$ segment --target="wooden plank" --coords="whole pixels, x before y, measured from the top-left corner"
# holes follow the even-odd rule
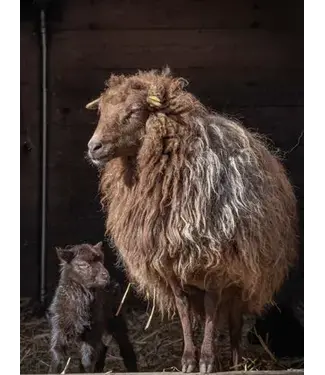
[[[208,105],[214,104],[220,107],[231,106],[290,106],[303,105],[303,70],[279,69],[228,69],[220,69],[209,68],[205,69],[176,69],[173,74],[188,79],[189,85],[187,89]],[[86,103],[101,92],[104,88],[104,81],[113,73],[133,74],[137,70],[94,70],[90,68],[76,68],[72,71],[69,69],[65,70],[56,65],[52,67],[51,90],[56,110],[65,107],[65,112],[69,112],[72,106],[79,107],[82,111]],[[80,111],[80,117],[84,116],[84,112]]]
[[[58,111],[52,111],[50,120],[51,126],[51,137],[49,145],[50,156],[49,161],[50,168],[55,168],[59,173],[61,177],[56,181],[53,180],[52,183],[65,185],[71,169],[75,171],[77,175],[92,175],[92,170],[87,168],[87,163],[84,159],[84,154],[87,148],[87,143],[91,136],[95,128],[97,121],[96,113],[79,108],[83,100],[71,98],[69,104],[70,111],[64,116],[58,109],[62,108],[68,98],[59,97],[55,97],[52,102],[53,107]],[[212,109],[222,113],[226,113],[240,120],[247,127],[264,135],[270,139],[274,145],[287,155],[286,159],[292,170],[299,185],[303,185],[303,176],[301,172],[303,161],[303,138],[299,138],[303,132],[304,120],[304,108],[301,106],[287,106],[285,107],[273,106],[264,107],[252,106],[247,107],[219,106],[215,103],[211,103]],[[80,180],[80,190],[87,184],[86,177],[75,180]],[[70,151],[73,146],[73,152]],[[65,173],[65,177],[61,176]]]
[[[20,79],[21,85],[24,85],[31,81],[34,82],[36,81],[39,73],[39,67],[40,49],[37,36],[32,30],[31,25],[22,24],[20,31],[20,52],[21,56],[20,63]]]
[[[239,108],[235,109],[229,108],[225,108],[225,111],[237,116],[240,120],[242,120],[245,126],[269,137],[274,142],[276,147],[280,147],[284,151],[288,151],[292,149],[297,142],[299,137],[303,130],[304,122],[304,109],[302,106],[298,107],[262,107],[254,106],[256,107]]]
[[[272,370],[264,371],[237,371],[223,372],[219,372],[211,373],[211,375],[245,375],[249,374],[256,375],[300,375],[304,374],[304,370],[302,369],[297,370],[295,369],[291,369],[289,370],[278,370],[270,371]],[[140,373],[142,372],[134,373],[117,373],[111,372],[108,374],[113,375],[162,375],[160,374],[169,375],[175,375],[175,372],[148,372]],[[192,375],[200,375],[200,373],[192,373]],[[100,375],[105,375],[108,373],[104,374],[97,374]],[[77,375],[82,375],[80,374],[74,374]],[[44,374],[40,374],[38,375],[42,375]]]
[[[118,29],[182,29],[186,28],[199,29],[213,28],[226,29],[240,29],[257,27],[270,30],[292,30],[303,26],[303,0],[282,0],[264,1],[244,0],[206,0],[202,1],[194,0],[153,0],[149,1],[145,0],[70,0],[65,2],[62,13],[62,20],[54,24],[54,30]]]
[[[167,63],[173,68],[204,67],[212,67],[219,69],[233,67],[248,68],[303,68],[303,43],[300,37],[285,33],[275,33],[259,30],[210,30],[206,31],[190,30],[159,30],[153,31],[139,30],[134,32],[124,31],[71,31],[54,34],[52,41],[52,49],[50,55],[52,65],[59,66],[63,69],[86,68],[98,69],[149,68],[160,68]]]
[[[56,170],[58,174],[56,182],[52,181],[55,185],[56,190],[61,183],[64,190],[69,179],[69,171],[73,169],[81,178],[72,178],[80,183],[79,190],[87,185],[87,179],[91,178],[92,172],[83,158],[87,147],[87,143],[95,128],[97,121],[97,114],[80,108],[83,99],[57,97],[52,102],[53,106],[58,109],[65,105],[66,100],[69,104],[70,112],[63,116],[59,112],[53,112],[50,120],[52,135],[49,146],[50,154],[49,165]],[[303,131],[304,121],[304,108],[296,106],[277,107],[273,106],[263,107],[254,106],[244,107],[235,107],[227,105],[221,106],[214,102],[210,102],[211,108],[219,112],[228,114],[238,119],[247,127],[269,138],[272,143],[284,153],[286,164],[292,174],[295,185],[303,187],[303,175],[301,171],[303,167],[303,137],[300,137]],[[69,151],[73,147],[74,152]]]
[[[246,108],[240,108],[236,109],[226,108],[225,111],[239,118],[247,128],[251,129],[267,137],[273,146],[279,149],[283,157],[283,161],[289,173],[289,176],[296,190],[297,198],[303,193],[304,181],[304,176],[303,172],[304,164],[304,140],[303,136],[304,126],[304,107],[248,107]]]
[[[39,107],[40,103],[38,75],[39,63],[38,65],[39,49],[37,39],[33,33],[32,24],[21,24],[21,28],[20,51],[21,55],[20,84],[20,144],[21,148],[20,157],[20,212],[21,216],[20,239],[20,270],[21,274],[20,289],[21,296],[34,296],[37,294],[38,282],[38,277],[37,273],[30,273],[31,269],[37,270],[39,266],[38,242],[39,236],[39,213],[40,175],[40,159],[39,146],[40,148]],[[23,146],[24,142],[28,140],[32,142],[32,149],[29,153]]]

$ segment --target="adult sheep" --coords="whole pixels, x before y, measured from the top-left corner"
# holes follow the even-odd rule
[[[240,359],[240,342],[243,314],[260,314],[281,286],[296,258],[296,200],[291,186],[281,164],[259,138],[234,121],[208,110],[190,93],[185,90],[185,81],[171,76],[167,68],[161,72],[151,71],[128,76],[111,76],[101,97],[86,106],[90,109],[99,108],[99,124],[88,144],[88,154],[93,163],[101,169],[101,190],[103,203],[107,211],[106,230],[113,238],[130,278],[144,295],[149,295],[162,313],[173,314],[177,309],[181,321],[184,338],[184,349],[182,359],[182,372],[193,372],[196,364],[191,322],[203,306],[205,324],[200,356],[200,372],[212,372],[215,363],[214,340],[217,323],[225,320],[229,325],[229,330],[233,364],[237,366]]]

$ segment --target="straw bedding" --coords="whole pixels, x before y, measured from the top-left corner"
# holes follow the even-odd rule
[[[150,308],[129,308],[123,307],[128,326],[130,339],[134,346],[138,359],[139,371],[143,372],[154,371],[179,371],[180,360],[182,352],[182,333],[179,321],[177,317],[170,321],[161,321],[160,317],[155,314],[148,329],[144,330],[150,314]],[[46,318],[35,316],[27,300],[21,299],[20,333],[20,373],[48,373],[50,358],[48,349],[50,333]],[[245,349],[244,360],[241,366],[240,370],[268,370],[298,368],[303,368],[303,359],[282,359],[277,361],[269,350],[266,343],[260,338],[260,345],[250,345]],[[117,346],[113,340],[109,348],[106,360],[105,371],[126,372]],[[71,355],[71,360],[65,373],[79,372],[76,349]],[[221,353],[222,367],[228,359],[227,353]],[[200,340],[203,336],[199,326],[196,332],[196,340]],[[219,346],[227,347],[227,344]]]

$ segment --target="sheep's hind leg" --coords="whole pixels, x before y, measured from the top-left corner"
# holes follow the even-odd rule
[[[190,307],[188,299],[186,295],[175,281],[171,281],[170,285],[172,289],[175,299],[176,306],[178,311],[182,327],[184,339],[184,348],[182,358],[182,372],[186,372],[189,373],[194,371],[196,364],[195,345],[194,347],[192,328],[190,318]]]
[[[242,302],[238,299],[234,298],[230,304],[229,313],[229,328],[230,342],[232,357],[232,361],[233,369],[236,370],[239,364],[242,360],[242,351],[241,344],[243,321],[243,317]]]
[[[215,357],[214,340],[216,328],[217,309],[219,300],[217,294],[210,292],[205,292],[204,300],[205,316],[205,323],[204,336],[201,348],[200,361],[200,373],[210,373],[214,370],[215,362]]]

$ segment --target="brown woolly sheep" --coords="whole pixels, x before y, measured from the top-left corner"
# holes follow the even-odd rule
[[[57,249],[57,253],[61,263],[61,273],[59,283],[49,310],[48,316],[51,328],[51,346],[50,350],[52,358],[49,373],[57,373],[62,363],[67,350],[72,343],[80,346],[81,361],[80,366],[81,372],[102,372],[104,367],[108,341],[113,337],[118,343],[126,368],[132,372],[137,371],[136,357],[131,344],[128,339],[126,323],[121,315],[115,316],[120,296],[118,285],[110,281],[110,276],[104,265],[104,255],[102,251],[102,242],[94,246],[83,244],[64,249]]]
[[[182,372],[192,372],[196,364],[196,356],[191,327],[192,317],[204,314],[205,330],[200,356],[200,372],[212,372],[215,363],[214,340],[216,327],[223,321],[228,323],[233,363],[236,367],[241,356],[240,341],[244,313],[261,314],[264,306],[272,301],[296,259],[296,202],[292,187],[281,164],[258,136],[250,132],[237,122],[208,110],[190,93],[185,90],[185,80],[171,76],[167,68],[160,73],[156,71],[142,72],[129,76],[111,76],[101,97],[86,106],[90,109],[98,108],[100,116],[98,125],[88,145],[88,155],[92,162],[101,169],[101,184],[102,202],[107,211],[106,230],[113,238],[131,280],[143,295],[149,295],[161,312],[171,314],[178,310],[184,335],[184,350],[182,358]]]

